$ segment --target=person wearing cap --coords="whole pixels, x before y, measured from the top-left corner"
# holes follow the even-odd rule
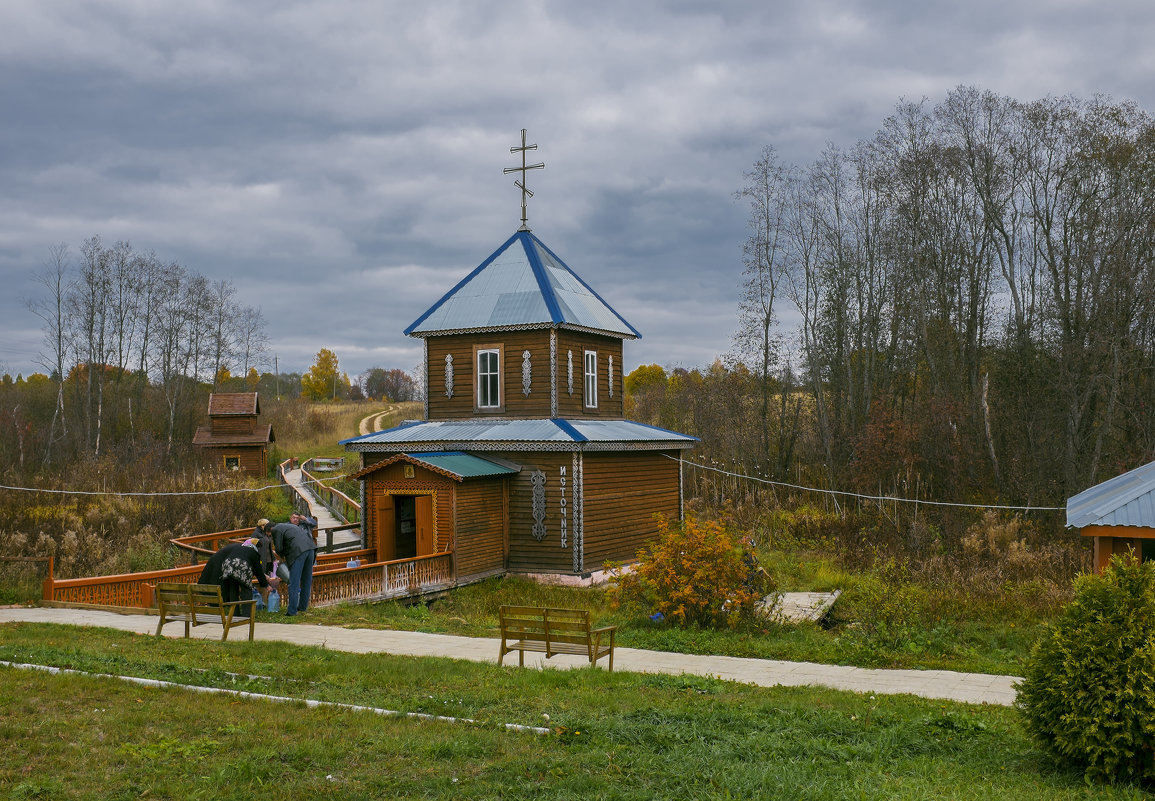
[[[275,556],[273,551],[271,539],[266,531],[270,521],[266,518],[260,518],[250,537],[257,539],[257,549],[262,561],[265,574],[271,574],[273,571]]]
[[[248,538],[242,543],[235,543],[224,546],[207,561],[198,580],[199,584],[212,584],[221,586],[222,601],[234,602],[252,599],[252,583],[255,579],[259,586],[258,590],[263,600],[267,603],[269,585],[257,547],[257,538]]]
[[[301,526],[290,523],[278,523],[265,528],[271,537],[273,546],[283,563],[287,565],[289,573],[286,615],[293,616],[307,609],[311,595],[311,587],[314,567],[316,559],[316,543],[311,535]]]

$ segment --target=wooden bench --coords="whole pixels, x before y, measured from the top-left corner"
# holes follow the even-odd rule
[[[503,606],[498,610],[502,642],[499,657],[499,666],[508,652],[519,651],[519,665],[524,666],[524,653],[528,651],[545,653],[547,659],[559,653],[586,656],[593,668],[598,658],[608,656],[608,670],[612,672],[614,641],[617,625],[591,629],[589,610],[579,610],[514,606]]]
[[[255,598],[233,602],[223,602],[220,585],[211,585],[176,583],[157,583],[156,588],[157,607],[160,618],[155,636],[160,636],[163,627],[167,622],[182,621],[185,625],[185,638],[190,637],[190,627],[218,622],[223,628],[222,641],[226,640],[231,628],[247,624],[249,628],[248,640],[253,641],[255,628]]]

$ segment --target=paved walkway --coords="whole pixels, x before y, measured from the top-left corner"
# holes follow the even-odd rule
[[[821,686],[862,693],[901,694],[963,702],[1008,705],[1014,702],[1016,677],[934,670],[885,670],[747,658],[691,655],[626,648],[615,648],[615,670],[678,675],[692,674],[763,686]],[[258,622],[255,639],[318,646],[349,652],[441,657],[496,663],[501,640],[387,630],[351,629],[303,623],[285,624]],[[32,607],[0,608],[0,623],[21,621],[96,626],[150,634],[157,628],[155,615],[133,614],[125,615],[104,611]],[[558,654],[547,662],[541,654],[526,654],[526,663],[535,667],[588,667],[588,660]],[[194,628],[193,637],[220,640],[221,628],[210,624]],[[165,636],[182,637],[184,624],[176,622],[165,625]]]

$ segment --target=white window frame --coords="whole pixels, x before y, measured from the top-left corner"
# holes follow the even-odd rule
[[[583,354],[583,407],[592,409],[598,407],[597,365],[598,351],[586,349]]]
[[[488,345],[476,347],[473,361],[476,375],[475,386],[475,407],[478,411],[489,412],[502,412],[504,407],[503,388],[503,354],[501,346]],[[483,382],[490,378],[495,384],[495,397],[489,397],[489,404],[483,404]],[[483,357],[492,354],[496,360],[495,370],[482,372],[482,361]]]

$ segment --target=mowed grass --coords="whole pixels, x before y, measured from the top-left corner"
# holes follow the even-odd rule
[[[129,684],[119,680],[0,667],[0,787],[8,798],[98,799],[139,798],[459,798],[640,799],[669,798],[910,799],[1112,799],[1145,797],[1138,787],[1085,786],[1081,775],[1056,766],[1029,742],[1013,709],[962,705],[897,696],[862,696],[821,689],[765,689],[697,677],[652,676],[590,669],[537,671],[448,660],[349,654],[281,644],[159,639],[109,630],[26,624],[0,625],[0,659],[291,697],[288,703]],[[305,698],[474,719],[475,723],[433,722],[332,708],[306,708]],[[547,735],[507,730],[506,723],[549,727]]]
[[[650,620],[647,615],[612,608],[606,589],[548,586],[509,576],[458,588],[444,597],[425,603],[346,604],[312,609],[296,620],[302,625],[315,624],[419,631],[490,637],[498,636],[498,610],[502,604],[590,609],[599,625],[620,625],[617,642],[620,646],[667,651],[880,667],[922,668],[1019,675],[1044,622],[1011,614],[940,620],[927,625],[881,626],[872,623],[872,607],[857,600],[855,586],[851,583],[825,625],[756,623],[733,630],[684,629]]]

